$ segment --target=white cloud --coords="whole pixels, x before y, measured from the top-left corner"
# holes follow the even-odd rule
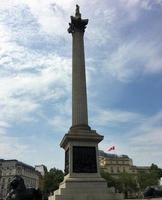
[[[69,92],[71,83],[70,79],[71,75],[71,59],[66,57],[61,57],[55,53],[41,52],[29,49],[17,43],[15,39],[13,39],[12,31],[5,24],[1,24],[0,29],[0,57],[1,55],[0,63],[1,67],[0,68],[0,111],[0,157],[6,158],[16,158],[24,161],[24,155],[30,153],[31,145],[26,143],[25,139],[16,136],[15,124],[19,124],[19,125],[23,122],[29,123],[34,123],[34,121],[39,120],[35,117],[43,117],[38,114],[44,111],[44,104],[42,103],[52,100],[54,103],[64,96]],[[46,121],[43,123],[47,123],[49,119],[46,116]]]
[[[68,131],[68,129],[70,125],[70,121],[69,117],[60,115],[55,115],[52,119],[48,120],[48,123],[53,126],[54,129],[62,133],[63,132]]]
[[[162,3],[162,1],[160,0],[153,0],[155,1],[149,0],[120,0],[120,1],[123,5],[125,8],[126,10],[127,8],[128,12],[137,11],[135,12],[139,14],[140,9],[148,10],[152,9],[153,5],[161,5]]]
[[[18,159],[22,159],[23,157],[23,153],[28,149],[27,145],[22,144],[18,139],[19,138],[10,137],[1,135],[0,144],[0,156],[1,158],[10,159],[16,158]]]
[[[63,132],[68,131],[68,130],[71,125],[71,100],[69,99],[67,99],[64,103],[63,105],[62,102],[57,103],[57,105],[55,105],[55,109],[57,113],[57,115],[55,114],[49,119],[47,119],[48,122],[54,129],[60,131],[58,132]]]
[[[99,126],[103,126],[111,124],[129,123],[133,123],[134,122],[136,123],[143,118],[141,114],[130,112],[120,110],[108,109],[95,108],[95,117],[92,118],[93,123]]]
[[[144,133],[142,133],[142,138],[141,135],[135,136],[131,139],[131,143],[140,146],[148,146],[150,149],[151,150],[150,146],[153,145],[157,146],[158,145],[162,145],[162,127],[158,128],[155,127],[151,129],[152,130],[147,131]]]
[[[90,2],[89,6],[87,6],[87,1],[83,0],[70,0],[66,1],[64,0],[60,0],[53,2],[53,0],[43,1],[37,1],[39,0],[31,1],[32,0],[24,1],[19,2],[17,9],[22,10],[21,5],[26,5],[27,9],[28,7],[33,17],[39,25],[40,30],[48,35],[54,36],[57,41],[61,37],[65,40],[69,39],[67,31],[68,25],[70,21],[70,16],[75,14],[75,5],[79,2],[81,12],[83,18],[88,17],[91,15],[94,16],[90,20],[90,25],[88,25],[88,33],[85,35],[94,42],[93,43],[100,45],[103,44],[113,36],[107,32],[110,30],[116,16],[116,11],[114,7],[110,7],[106,5],[104,1],[103,2],[98,0],[94,2]],[[90,6],[93,9],[89,9]],[[105,25],[108,27],[105,29]],[[19,28],[17,32],[20,32]],[[34,32],[34,28],[32,31]]]
[[[135,41],[128,42],[123,44],[123,43],[120,44],[117,50],[104,61],[104,66],[105,66],[104,70],[106,69],[108,73],[112,74],[111,75],[119,80],[123,81],[127,81],[131,80],[137,76],[143,74],[157,73],[162,71],[162,59],[160,55],[160,52],[158,48],[157,49],[158,45],[156,42],[152,41],[148,42],[149,43],[144,43],[139,40],[135,40]]]
[[[145,119],[134,131],[133,129],[131,135],[133,136],[130,139],[131,143],[133,143],[139,146],[145,146],[158,145],[160,144],[162,146],[162,112],[159,112],[154,115]],[[142,138],[141,136],[142,134]],[[150,149],[151,151],[151,148]]]
[[[0,50],[0,54],[1,58],[0,63],[1,66],[0,71],[0,89],[0,102],[1,112],[0,117],[4,120],[14,119],[16,120],[19,115],[19,119],[23,119],[23,113],[24,117],[34,111],[35,111],[39,108],[40,110],[40,101],[52,99],[54,101],[63,96],[64,96],[67,91],[69,91],[70,85],[70,76],[71,72],[70,65],[71,67],[70,59],[58,56],[54,53],[48,53],[44,54],[34,51],[30,51],[26,48],[18,45],[15,41],[12,41],[12,35],[6,26],[2,25],[0,26],[1,32],[0,43],[2,48]]]
[[[135,126],[131,126],[123,132],[122,129],[121,130],[121,132],[116,131],[112,133],[107,122],[107,128],[105,136],[104,132],[100,133],[103,134],[104,136],[104,140],[102,141],[100,145],[99,144],[101,150],[107,151],[108,147],[112,146],[116,146],[116,150],[111,153],[121,154],[125,154],[129,156],[134,159],[133,160],[135,165],[151,165],[151,163],[155,163],[162,167],[162,116],[162,112],[159,112],[151,116],[145,116],[138,114],[135,113],[135,119],[131,119],[132,117],[127,118],[123,121],[127,121],[130,126],[131,122],[132,121],[136,120],[136,124]],[[121,124],[120,119],[118,122],[118,113],[115,118],[115,111],[114,113],[112,112],[114,119],[109,123],[112,124],[115,122],[116,126],[120,126]],[[102,119],[101,121],[101,127],[105,125],[104,123],[102,126]],[[134,116],[133,112],[130,116]],[[121,128],[124,127],[125,126],[121,126]]]
[[[60,7],[57,6],[57,4],[53,4],[53,1],[28,1],[27,4],[29,7],[33,15],[37,20],[37,21],[40,25],[43,31],[44,31],[49,34],[54,34],[58,36],[64,36],[65,32],[65,28],[67,24],[65,20],[64,19],[64,10]]]
[[[21,30],[21,24],[19,24],[19,19],[23,19],[20,12],[13,12],[14,9],[21,12],[21,8],[24,8],[23,2],[15,1],[12,5],[6,1],[6,4],[1,5],[1,9],[6,11],[6,16],[8,12],[13,14],[13,17],[16,21],[11,20],[8,25],[8,18],[1,18],[5,20],[0,25],[0,66],[1,64],[0,73],[0,116],[0,157],[6,158],[16,158],[22,160],[24,160],[23,156],[29,152],[29,148],[31,149],[32,144],[27,144],[24,138],[19,138],[14,127],[15,123],[20,125],[23,121],[32,123],[37,120],[36,115],[45,119],[44,123],[48,123],[49,118],[45,116],[43,103],[52,100],[53,104],[61,98],[65,97],[67,92],[69,93],[71,83],[70,79],[71,75],[71,59],[67,57],[62,57],[56,54],[54,49],[53,54],[46,51],[41,52],[21,45],[17,40],[20,37],[25,40],[28,35],[25,31],[31,31],[31,34],[38,34],[38,32],[34,32],[33,28]],[[39,20],[47,24],[41,24],[42,28],[51,27],[52,31],[59,30],[58,36],[63,28],[61,23],[58,22],[60,26],[60,31],[58,28],[56,22],[60,16],[55,16],[52,22],[48,15],[46,20],[42,19]],[[42,15],[42,11],[40,7],[36,10]],[[51,8],[44,11],[48,14]],[[49,15],[54,15],[50,11]],[[39,115],[42,111],[43,116]],[[12,30],[10,27],[11,24]]]
[[[12,159],[16,157],[20,159],[22,159],[22,156],[23,152],[27,150],[27,145],[21,144],[21,142],[20,142],[18,137],[13,137],[9,135],[8,134],[6,128],[8,128],[11,126],[5,122],[1,121],[0,120],[0,125],[1,125],[5,128],[3,128],[0,126],[0,156],[1,158]]]
[[[160,51],[156,38],[147,43],[141,42],[143,38],[134,38],[129,42],[121,42],[120,34],[121,28],[125,27],[132,21],[136,21],[140,16],[141,9],[150,9],[149,1],[129,0],[118,1],[118,5],[111,1],[102,1],[96,0],[92,1],[87,5],[87,1],[59,0],[55,1],[51,0],[22,0],[6,1],[2,2],[0,6],[3,12],[0,27],[0,89],[0,153],[1,156],[5,155],[9,157],[22,157],[29,149],[28,145],[24,145],[19,137],[14,137],[15,133],[10,133],[8,129],[14,127],[15,122],[20,123],[32,120],[36,120],[34,115],[36,114],[46,120],[45,123],[49,123],[59,130],[63,126],[69,127],[70,111],[69,95],[71,86],[71,58],[66,57],[57,54],[56,51],[66,44],[65,40],[68,38],[66,30],[68,26],[69,18],[74,12],[76,2],[80,4],[82,16],[90,19],[86,34],[89,45],[91,40],[95,50],[99,47],[106,46],[112,43],[119,47],[109,51],[105,63],[104,74],[106,69],[114,77],[120,80],[125,81],[131,80],[138,73],[142,74],[157,73],[162,71],[162,61]],[[93,119],[97,126],[104,126],[111,124],[118,125],[135,122],[139,125],[136,129],[130,130],[130,135],[121,137],[121,142],[114,135],[110,136],[110,143],[119,147],[122,151],[138,157],[141,150],[141,158],[147,155],[146,149],[150,152],[149,145],[161,145],[159,138],[161,138],[161,127],[160,123],[161,117],[161,113],[149,118],[140,114],[119,110],[111,110],[97,109],[95,114],[97,117]],[[35,50],[33,45],[34,39],[43,40],[46,36],[50,36],[48,43],[49,44],[55,39],[61,46],[53,45],[53,53],[51,53],[43,46],[38,46]],[[44,103],[48,101],[52,99],[54,108],[58,111],[55,116],[49,119],[43,111]],[[69,99],[65,102],[62,107],[62,98]],[[102,54],[104,57],[106,51],[103,47]],[[149,140],[144,140],[145,136]],[[161,0],[155,1],[161,3]],[[153,159],[152,155],[149,160]]]
[[[8,123],[4,121],[0,121],[0,128],[6,128],[10,127],[9,123]]]
[[[0,105],[0,109],[1,111],[0,116],[0,120],[5,120],[5,123],[17,122],[28,121],[30,120],[30,114],[37,110],[39,106],[40,105],[30,99],[17,98],[7,98],[6,101],[1,102]],[[31,119],[33,120],[32,116]]]
[[[70,81],[69,81],[71,70],[69,70],[69,65],[70,65],[68,60],[63,58],[63,59],[51,55],[45,59],[47,60],[42,61],[46,64],[46,68],[41,68],[38,64],[38,72],[34,73],[27,73],[19,71],[13,74],[8,75],[8,74],[4,77],[2,73],[0,82],[0,86],[2,89],[0,92],[0,97],[1,115],[3,119],[5,115],[6,116],[13,115],[20,115],[22,119],[24,114],[29,113],[39,108],[40,110],[40,102],[51,99],[54,101],[64,96],[69,91],[70,87]],[[28,62],[28,60],[25,61]],[[23,64],[22,67],[23,69]]]

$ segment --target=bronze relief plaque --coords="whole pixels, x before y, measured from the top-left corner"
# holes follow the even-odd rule
[[[73,146],[73,172],[76,173],[97,173],[97,169],[96,152],[96,148],[94,147],[77,146],[76,146]]]

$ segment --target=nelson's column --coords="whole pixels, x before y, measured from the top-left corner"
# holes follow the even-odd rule
[[[82,19],[79,11],[79,7],[80,6],[76,5],[76,10],[75,17],[71,16],[71,22],[69,27],[68,32],[72,34],[72,125],[69,131],[63,138],[60,145],[65,151],[65,174],[64,181],[60,184],[59,189],[55,191],[53,195],[49,197],[49,200],[117,200],[122,199],[121,194],[115,193],[108,189],[106,181],[100,176],[99,168],[98,151],[98,143],[103,140],[103,136],[99,135],[95,130],[91,130],[88,124],[87,100],[86,87],[85,65],[84,50],[84,34],[86,26],[88,23],[88,19]]]

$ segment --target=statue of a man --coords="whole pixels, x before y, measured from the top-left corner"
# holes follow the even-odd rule
[[[76,11],[75,15],[77,18],[81,18],[81,14],[79,8],[80,8],[79,5],[76,5]]]

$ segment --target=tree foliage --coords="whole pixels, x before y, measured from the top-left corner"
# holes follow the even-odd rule
[[[53,169],[50,169],[50,171],[46,173],[43,179],[43,195],[46,200],[47,198],[51,192],[52,192],[59,188],[59,187],[60,182],[62,182],[64,178],[64,173],[62,172],[63,171],[55,168],[51,168]]]
[[[119,184],[117,179],[112,176],[108,173],[102,170],[101,171],[101,177],[105,179],[107,183],[108,187],[116,187],[114,188],[119,189]]]
[[[137,187],[136,178],[130,174],[126,173],[121,173],[117,176],[119,177],[114,177],[109,174],[109,173],[101,171],[101,175],[107,182],[108,187],[114,187],[117,191],[121,192],[125,192],[126,190],[135,191],[137,190]]]
[[[141,189],[145,189],[147,186],[158,185],[159,181],[162,176],[162,169],[157,166],[158,165],[152,164],[150,167],[150,171],[148,172],[139,172],[138,175],[138,179]]]
[[[156,172],[152,171],[148,172],[139,172],[138,175],[138,179],[139,185],[142,190],[144,190],[147,186],[158,185],[159,178],[158,177]]]
[[[148,172],[140,171],[136,174],[132,174],[124,172],[125,173],[121,173],[116,177],[111,176],[109,173],[102,171],[101,172],[101,176],[106,180],[109,187],[115,187],[118,191],[123,192],[128,191],[132,191],[136,192],[139,191],[143,191],[147,186],[158,185],[159,181],[159,180],[162,176],[162,169],[160,169],[157,165],[153,164],[150,166],[150,170]]]
[[[156,173],[158,178],[160,179],[162,176],[162,169],[160,168],[156,165],[152,163],[151,167],[150,168],[151,172],[152,172]]]
[[[131,174],[124,172],[125,173],[120,173],[119,178],[118,178],[120,183],[122,186],[122,191],[128,191],[126,190],[133,191],[137,191],[137,180],[135,176]]]

